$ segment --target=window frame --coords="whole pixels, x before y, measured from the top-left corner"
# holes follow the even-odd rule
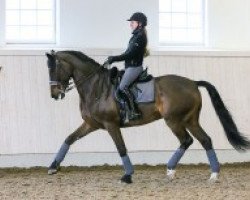
[[[6,30],[7,25],[6,24],[6,13],[7,9],[6,7],[7,3],[5,2],[8,0],[5,0],[4,3],[4,20],[3,24],[4,30],[4,41],[5,45],[34,45],[40,45],[38,44],[45,45],[55,45],[57,42],[57,13],[58,9],[57,8],[58,4],[58,0],[53,0],[52,15],[53,19],[52,20],[53,33],[53,37],[51,40],[47,39],[41,40],[43,39],[33,39],[29,40],[23,39],[10,39],[12,40],[7,39]],[[31,10],[35,10],[36,11],[40,9],[29,9]],[[39,25],[33,25],[36,27]],[[22,10],[22,9],[18,9],[18,10]],[[25,9],[23,9],[23,10],[27,10]],[[23,25],[18,25],[21,26]]]
[[[5,0],[4,1],[0,1],[0,30],[2,30],[4,31],[0,31],[0,47],[3,46],[4,46],[5,42]]]
[[[201,0],[202,2],[202,41],[200,42],[191,42],[193,41],[187,42],[175,42],[177,41],[161,42],[160,39],[160,31],[162,27],[160,27],[160,14],[163,13],[168,13],[170,12],[160,12],[160,3],[158,6],[158,22],[159,20],[158,29],[158,43],[160,47],[170,46],[175,47],[182,47],[180,46],[187,47],[205,47],[207,42],[206,35],[207,37],[207,20],[206,22],[207,16],[207,0]],[[187,26],[186,30],[190,29]],[[172,27],[168,28],[171,30],[172,30]],[[188,13],[186,12],[179,12],[182,13]],[[170,11],[172,12],[171,13],[176,13],[174,12]],[[174,0],[170,0],[172,1]]]

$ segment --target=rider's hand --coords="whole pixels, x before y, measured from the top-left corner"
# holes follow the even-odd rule
[[[114,61],[114,56],[109,56],[106,60],[103,65],[105,68],[110,68],[110,66]]]
[[[107,59],[107,63],[110,64],[112,64],[114,61],[114,56],[109,56]]]

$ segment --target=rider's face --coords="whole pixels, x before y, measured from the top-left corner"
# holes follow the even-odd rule
[[[133,32],[139,25],[140,24],[136,21],[130,21],[130,26]]]

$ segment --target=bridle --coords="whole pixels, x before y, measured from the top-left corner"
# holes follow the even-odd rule
[[[59,65],[56,61],[55,67],[55,71],[56,75],[55,74],[56,80],[50,80],[49,85],[52,86],[56,86],[60,93],[61,97],[62,100],[65,96],[65,93],[70,90],[72,89],[69,89],[71,84],[73,84],[68,82],[70,81],[62,81],[58,79],[58,77],[59,69],[64,71],[64,73],[70,77],[70,73],[63,68],[59,62]]]
[[[58,80],[58,77],[59,70],[62,70],[67,76],[71,78],[72,76],[67,70],[62,67],[62,65],[59,61],[59,63],[56,63],[55,68],[56,78],[57,80],[50,80],[49,84],[51,85],[49,86],[56,86],[58,90],[59,90],[61,95],[61,99],[64,98],[66,93],[73,89],[78,87],[82,84],[83,84],[90,79],[90,78],[101,70],[104,69],[104,66],[100,65],[96,70],[94,70],[87,75],[83,75],[77,80],[75,80],[75,85],[73,81],[62,81]]]

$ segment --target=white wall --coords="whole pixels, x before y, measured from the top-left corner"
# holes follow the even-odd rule
[[[54,101],[49,95],[48,72],[44,51],[32,51],[24,52],[0,51],[0,65],[4,67],[0,74],[0,154],[37,153],[52,153],[56,151],[67,135],[72,132],[80,125],[82,121],[79,110],[79,98],[76,90],[69,92],[64,100],[60,101]],[[212,54],[206,52],[199,54],[192,52],[190,54],[182,53],[154,52],[146,61],[145,65],[149,67],[149,72],[156,76],[168,74],[176,74],[197,80],[207,80],[216,86],[222,97],[232,114],[241,131],[249,136],[250,130],[250,126],[249,122],[250,114],[248,110],[250,103],[250,81],[247,75],[250,73],[250,54],[225,53],[221,55],[219,52]],[[145,126],[123,129],[124,136],[127,146],[130,151],[157,151],[174,150],[178,145],[178,141],[162,120]],[[206,91],[202,89],[203,105],[201,120],[202,125],[212,138],[216,149],[232,149],[225,137],[224,132],[215,113]],[[91,134],[74,145],[71,150],[73,152],[116,152],[115,147],[110,137],[103,131],[99,131]],[[94,51],[90,52],[83,50],[89,55],[101,63],[110,52],[103,51],[98,54]],[[201,149],[201,145],[196,142],[191,149]],[[118,52],[112,52],[113,55]]]
[[[126,20],[130,17],[132,13],[139,11],[144,12],[148,17],[149,22],[148,29],[148,33],[150,40],[150,46],[157,47],[158,43],[158,1],[154,0],[104,0],[106,1],[100,0],[60,0],[61,13],[60,24],[60,38],[61,40],[60,45],[65,46],[89,48],[125,48],[129,39],[131,30],[130,29],[129,24]]]
[[[58,46],[65,47],[98,48],[125,48],[130,37],[130,29],[126,20],[134,11],[141,11],[147,14],[149,21],[148,29],[149,43],[150,48],[157,49],[158,47],[158,0],[83,0],[56,0],[60,2],[59,11],[59,24],[58,29],[59,41]],[[250,0],[207,0],[207,5],[208,15],[207,19],[208,23],[207,39],[209,48],[232,49],[250,49]],[[4,0],[0,0],[0,31],[4,27]],[[4,46],[3,40],[3,31],[0,32],[0,46]]]
[[[78,97],[75,91],[70,93],[63,102],[54,102],[49,97],[47,69],[45,63],[44,51],[20,51],[16,52],[0,50],[0,65],[4,67],[0,75],[0,139],[0,166],[15,166],[13,155],[23,153],[24,157],[33,153],[35,157],[42,154],[49,155],[56,152],[65,137],[77,127],[81,120],[78,108]],[[139,10],[144,12],[148,15],[149,21],[148,32],[151,48],[158,48],[158,0],[152,0],[65,0],[60,0],[60,22],[59,27],[60,41],[59,46],[63,47],[98,48],[86,53],[102,63],[108,55],[119,53],[120,51],[106,50],[112,48],[125,48],[130,36],[130,31],[126,19],[135,11]],[[174,73],[192,78],[208,80],[215,84],[232,113],[241,131],[250,137],[249,110],[250,95],[249,91],[250,83],[248,78],[250,62],[250,52],[204,52],[200,51],[192,52],[170,52],[154,52],[146,61],[146,65],[150,66],[150,72],[156,75]],[[208,12],[209,40],[211,48],[234,49],[249,49],[250,43],[250,4],[249,0],[208,0]],[[159,121],[144,127],[134,128],[124,130],[124,136],[130,152],[146,151],[150,153],[157,151],[170,152],[178,146],[177,140],[163,122]],[[201,118],[202,123],[213,139],[215,148],[224,152],[232,152],[232,147],[228,144],[218,120],[214,112],[206,92],[202,90],[204,105]],[[102,131],[100,131],[80,141],[71,148],[71,153],[84,152],[117,152],[109,136]],[[1,12],[4,7],[4,0],[0,0],[0,47],[4,46],[3,37],[4,12]],[[227,153],[230,157],[225,160],[226,162],[249,161],[249,158],[236,154]],[[51,160],[47,157],[40,163],[36,160],[26,166],[44,165]],[[203,150],[202,160],[195,155],[191,162],[204,162],[205,154]],[[196,142],[191,148],[196,152],[202,147]],[[153,155],[155,165],[164,159]],[[105,162],[110,154],[98,162],[92,161],[93,164]],[[21,157],[19,166],[24,166],[26,160]],[[69,106],[73,110],[69,115],[68,111]],[[139,159],[135,158],[134,163],[140,163]],[[74,161],[79,160],[82,156],[78,156]],[[9,153],[9,162],[5,159]],[[152,163],[149,158],[145,163]],[[61,115],[68,116],[62,120]],[[145,139],[141,142],[142,133]],[[108,48],[101,51],[100,48]],[[156,134],[151,130],[157,130]],[[168,156],[164,155],[167,161]],[[112,160],[107,163],[114,163]]]
[[[208,36],[209,34],[208,40],[209,46],[214,48],[235,49],[250,49],[250,0],[207,0],[208,4]]]
[[[139,10],[147,14],[149,22],[148,30],[149,40],[149,46],[152,48],[158,48],[158,0],[104,0],[106,1],[98,0],[71,0],[61,0],[61,32],[61,46],[75,46],[85,48],[125,48],[130,35],[130,29],[126,20],[132,13]],[[209,48],[231,49],[250,49],[250,0],[207,0],[207,20],[208,24],[207,28],[207,39]]]

